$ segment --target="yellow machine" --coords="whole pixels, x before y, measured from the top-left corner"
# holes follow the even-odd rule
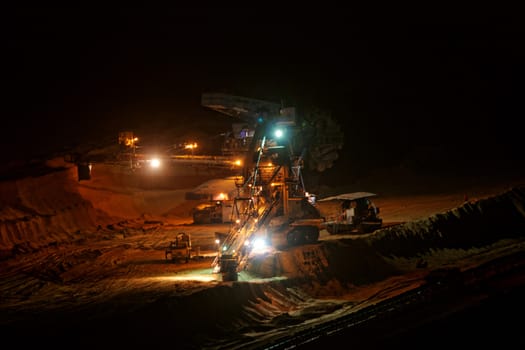
[[[189,235],[185,232],[181,232],[177,234],[175,241],[171,241],[169,245],[165,251],[165,260],[172,262],[188,262],[191,258],[191,250],[192,252],[191,243],[191,239]]]

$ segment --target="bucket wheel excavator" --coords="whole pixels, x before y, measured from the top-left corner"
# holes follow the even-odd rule
[[[235,150],[244,155],[243,170],[236,182],[237,189],[229,232],[218,237],[218,254],[212,264],[215,273],[220,273],[223,281],[234,281],[238,279],[238,273],[243,270],[252,254],[271,249],[279,249],[318,242],[320,226],[324,220],[315,206],[315,197],[306,191],[303,179],[303,169],[306,163],[310,169],[320,171],[330,168],[338,157],[338,151],[343,147],[343,135],[339,127],[329,114],[318,110],[306,110],[298,114],[295,107],[283,108],[280,104],[245,97],[214,93],[202,94],[201,104],[206,107],[238,119],[240,126],[232,137],[229,151]]]

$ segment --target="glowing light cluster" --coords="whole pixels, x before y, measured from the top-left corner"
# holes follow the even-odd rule
[[[192,143],[189,143],[184,145],[184,148],[187,149],[192,150],[197,148],[198,146],[196,142]]]
[[[152,158],[149,162],[149,163],[152,168],[159,168],[161,166],[161,162],[160,159],[156,158]]]
[[[249,243],[248,243],[251,248],[251,254],[257,255],[264,254],[270,251],[272,249],[271,248],[265,239],[261,238],[255,238],[254,240]]]
[[[274,134],[276,138],[280,138],[283,137],[284,133],[285,132],[281,129],[276,129],[274,132]]]
[[[213,198],[213,200],[219,201],[228,200],[229,198],[228,199],[228,194],[224,193],[220,193],[216,195]],[[221,204],[219,203],[221,202],[217,203],[217,204]]]

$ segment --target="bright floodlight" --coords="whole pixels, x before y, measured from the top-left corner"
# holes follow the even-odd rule
[[[265,249],[267,245],[265,240],[261,238],[258,238],[254,240],[252,244],[252,249],[255,250],[259,251]]]
[[[281,138],[284,134],[283,130],[281,129],[276,129],[274,133],[275,137],[277,138]]]
[[[154,158],[152,159],[151,159],[150,163],[151,167],[156,168],[160,167],[161,162],[160,161],[158,158]]]

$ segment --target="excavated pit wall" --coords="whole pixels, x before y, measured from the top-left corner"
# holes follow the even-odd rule
[[[105,235],[104,228],[129,220],[136,220],[164,215],[168,213],[175,216],[185,214],[176,204],[184,204],[184,195],[188,184],[180,176],[172,187],[182,187],[178,189],[168,189],[131,187],[125,180],[131,176],[124,174],[120,174],[109,165],[99,165],[93,170],[96,174],[90,179],[79,181],[76,166],[59,159],[54,159],[47,162],[45,166],[39,167],[39,173],[32,176],[28,174],[16,178],[0,181],[0,259],[10,258],[19,253],[28,253],[45,247],[80,241]],[[200,181],[193,176],[194,184]]]
[[[109,215],[96,209],[91,202],[85,200],[80,194],[77,187],[77,173],[75,167],[55,169],[44,175],[36,177],[26,177],[16,180],[0,182],[0,249],[3,255],[9,255],[13,249],[21,252],[34,250],[44,246],[74,241],[81,238],[81,233],[96,231],[98,226],[111,221]]]

